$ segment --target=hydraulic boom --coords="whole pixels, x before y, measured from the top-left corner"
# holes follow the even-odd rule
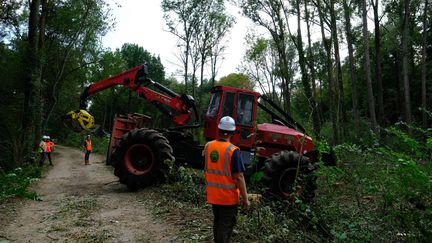
[[[64,118],[64,124],[69,128],[78,132],[84,130],[91,130],[94,124],[94,118],[86,111],[87,107],[87,98],[92,95],[99,92],[118,85],[122,85],[137,93],[141,97],[147,100],[154,105],[165,114],[171,118],[173,122],[179,126],[187,126],[190,120],[192,113],[190,110],[191,108],[195,114],[196,121],[198,121],[198,115],[193,97],[189,95],[180,95],[164,86],[148,78],[147,66],[145,64],[133,68],[121,73],[106,79],[98,81],[88,86],[80,96],[80,106],[79,110],[69,112]],[[157,89],[162,93],[159,93],[149,88],[151,86]]]

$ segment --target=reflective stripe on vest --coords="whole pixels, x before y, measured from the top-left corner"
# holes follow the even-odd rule
[[[205,169],[207,200],[208,203],[222,205],[234,205],[239,203],[240,196],[240,192],[236,185],[231,172],[231,160],[233,152],[239,148],[225,141],[216,141],[218,140],[207,143],[204,149]],[[211,155],[212,152],[217,152],[217,157],[212,160]]]
[[[234,184],[225,185],[227,184],[221,184],[210,182],[209,183],[208,181],[207,186],[217,187],[215,188],[230,189],[235,189],[236,187],[236,185]]]

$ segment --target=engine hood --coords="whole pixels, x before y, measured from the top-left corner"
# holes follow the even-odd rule
[[[265,123],[257,125],[257,145],[259,146],[270,147],[274,146],[279,148],[283,150],[294,150],[302,154],[306,153],[314,149],[312,138],[294,129],[285,126],[274,124]]]

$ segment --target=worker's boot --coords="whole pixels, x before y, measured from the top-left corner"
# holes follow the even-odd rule
[[[85,165],[89,165],[89,161],[87,160],[85,160]]]

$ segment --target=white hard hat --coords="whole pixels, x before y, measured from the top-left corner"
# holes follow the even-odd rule
[[[234,119],[229,116],[226,116],[221,118],[219,123],[218,128],[225,131],[235,131],[236,129],[236,127]]]
[[[48,139],[48,136],[45,135],[41,138],[44,139]]]

